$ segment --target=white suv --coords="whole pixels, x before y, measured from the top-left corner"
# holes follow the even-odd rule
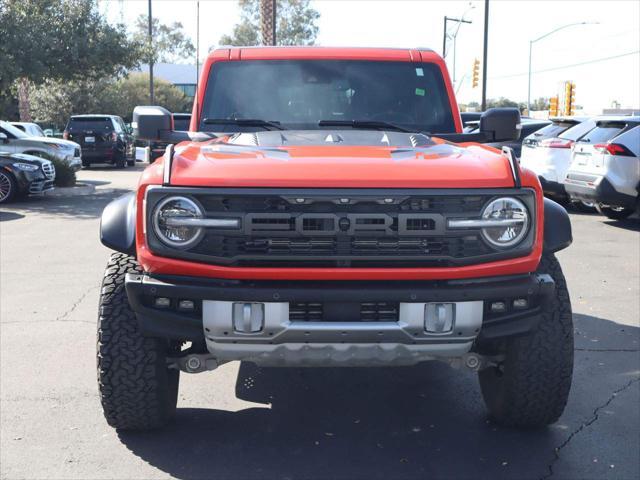
[[[632,214],[638,207],[640,183],[640,116],[624,116],[622,117],[602,117],[596,120],[596,125],[576,142],[572,148],[571,163],[564,182],[567,193],[572,199],[595,203],[599,211],[610,218],[617,219],[625,218]]]
[[[563,202],[568,199],[563,182],[571,161],[571,146],[583,135],[595,127],[595,122],[585,117],[560,117],[551,119],[552,123],[528,136],[523,140],[522,153],[520,161],[522,166],[531,170],[538,175],[545,195]]]

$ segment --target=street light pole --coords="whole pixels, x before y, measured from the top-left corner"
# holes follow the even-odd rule
[[[486,101],[487,79],[487,67],[488,37],[489,10],[489,0],[485,0],[484,32],[483,53],[483,65],[482,74],[483,72],[482,87],[481,112],[486,110]]]
[[[575,22],[577,23],[572,23],[561,26],[535,39],[529,41],[529,58],[528,81],[527,111],[530,111],[531,99],[531,88],[532,66],[532,48],[533,44],[559,31],[570,27],[580,25],[597,24],[600,22]]]

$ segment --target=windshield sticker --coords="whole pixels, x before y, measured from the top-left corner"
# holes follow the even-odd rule
[[[415,69],[416,73],[416,76],[422,77],[424,76],[424,72],[422,68],[420,67],[419,67]]]
[[[425,96],[426,91],[424,89],[420,88],[416,88],[415,91],[415,95],[421,96]]]

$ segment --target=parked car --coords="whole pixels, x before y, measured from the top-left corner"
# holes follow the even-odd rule
[[[135,148],[133,137],[121,117],[113,115],[92,115],[75,115],[70,118],[65,128],[63,135],[64,139],[73,140],[81,145],[83,154],[82,166],[87,168],[96,163],[108,163],[120,168],[135,165]]]
[[[174,129],[177,131],[189,131],[190,124],[191,118],[191,114],[187,113],[173,113]]]
[[[482,114],[479,133],[464,134],[445,61],[431,50],[286,47],[215,50],[203,67],[198,114],[190,132],[172,130],[171,113],[159,106],[135,107],[132,123],[140,140],[170,142],[161,166],[148,165],[136,190],[111,202],[104,210],[99,234],[104,245],[114,250],[103,278],[98,320],[97,365],[101,404],[108,424],[118,429],[152,429],[166,424],[176,411],[180,372],[202,373],[234,360],[270,366],[397,366],[437,360],[478,371],[482,394],[492,419],[509,426],[532,427],[554,423],[565,409],[573,371],[573,330],[569,293],[555,252],[571,245],[571,228],[566,210],[544,197],[537,176],[519,166],[512,152],[481,148],[466,142],[504,142],[519,138],[520,113],[514,108],[489,109]]]
[[[572,147],[571,163],[564,181],[566,190],[571,199],[593,202],[601,213],[611,219],[623,219],[634,213],[639,207],[640,169],[640,116],[602,117],[595,121],[595,126],[581,137]]]
[[[45,137],[47,136],[40,126],[35,123],[27,122],[10,122],[12,125],[26,133],[28,135],[35,137]]]
[[[0,121],[0,151],[12,153],[23,153],[37,156],[43,154],[53,157],[68,165],[75,170],[80,170],[82,163],[82,152],[80,147],[77,143],[61,139],[46,137],[34,137],[29,135],[20,129],[6,121]]]
[[[521,166],[528,168],[537,174],[542,185],[545,195],[562,202],[568,201],[568,197],[563,182],[571,161],[571,147],[576,141],[595,126],[595,121],[585,117],[559,117],[551,119],[552,123],[529,135],[524,138],[522,147]]]
[[[521,117],[521,128],[520,137],[517,139],[504,142],[491,142],[486,144],[489,146],[500,149],[505,146],[512,148],[516,156],[518,159],[521,155],[522,142],[524,138],[546,126],[552,123],[548,120],[544,120],[534,119],[526,117]],[[469,120],[467,124],[466,128],[464,129],[465,133],[475,133],[479,131],[479,121]]]
[[[152,163],[158,158],[162,156],[165,152],[166,148],[169,144],[168,142],[158,141],[146,142],[138,140],[137,139],[136,144],[141,147],[150,146],[150,156],[149,161]],[[177,131],[189,131],[191,118],[191,114],[185,113],[173,113],[172,116],[174,128]]]
[[[31,194],[41,194],[54,188],[55,174],[55,167],[51,161],[32,155],[4,152],[0,152],[0,204],[9,202],[17,196]]]

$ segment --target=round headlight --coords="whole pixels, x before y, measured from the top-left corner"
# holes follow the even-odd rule
[[[519,199],[508,197],[503,197],[491,201],[485,207],[482,214],[482,219],[486,221],[492,221],[490,226],[483,228],[482,232],[485,239],[492,245],[500,248],[511,247],[517,244],[526,236],[529,226],[529,214],[525,205]]]
[[[202,227],[190,225],[190,220],[203,218],[204,214],[203,210],[194,200],[184,197],[173,196],[162,200],[156,207],[153,216],[153,223],[154,231],[161,241],[169,246],[182,249],[191,247],[200,240],[204,232]]]

